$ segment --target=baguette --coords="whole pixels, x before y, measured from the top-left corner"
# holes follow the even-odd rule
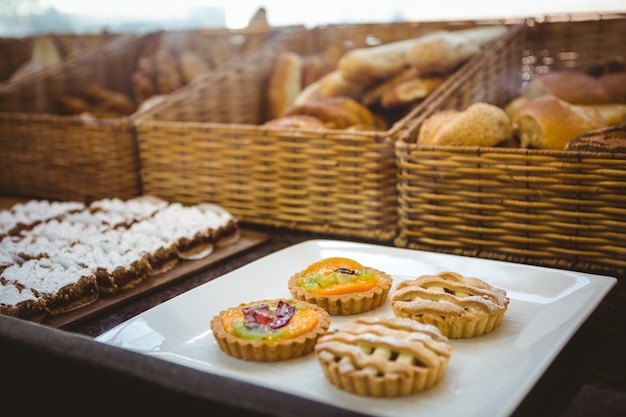
[[[447,74],[478,53],[484,45],[504,35],[507,29],[503,26],[489,26],[453,31],[440,30],[432,32],[412,41],[407,53],[407,59],[410,65],[414,66],[421,75],[442,74]]]
[[[407,52],[414,39],[403,40],[366,48],[362,48],[354,49],[345,53],[340,59],[338,63],[338,70],[344,79],[368,87],[394,76],[400,73],[408,67]]]

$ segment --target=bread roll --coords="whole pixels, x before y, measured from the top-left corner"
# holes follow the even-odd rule
[[[479,52],[484,45],[504,35],[507,30],[505,26],[487,26],[455,31],[440,30],[429,33],[411,42],[407,55],[408,62],[417,69],[420,75],[447,74]]]
[[[595,108],[591,107],[576,106],[551,95],[547,95],[530,100],[518,109],[512,120],[515,134],[519,137],[521,146],[525,148],[554,149],[563,149],[570,140],[583,133],[607,126],[605,121]]]
[[[427,77],[417,78],[403,82],[396,86],[391,90],[382,95],[380,102],[383,107],[389,109],[408,105],[424,99],[433,91],[442,84],[445,79],[444,77],[434,77]]]
[[[605,121],[608,126],[616,126],[626,124],[626,104],[597,104],[595,105],[583,105],[580,107],[587,108],[592,108],[596,110]]]
[[[326,127],[324,123],[318,118],[314,116],[306,115],[302,115],[297,115],[283,116],[269,121],[264,124],[266,126],[287,128],[310,129],[325,129]]]
[[[362,97],[366,90],[366,86],[349,80],[343,77],[343,76],[339,71],[335,70],[322,77],[320,80],[319,91],[321,97],[336,97],[340,96],[349,97],[358,100]]]
[[[284,116],[303,115],[313,116],[321,120],[327,128],[334,129],[345,129],[351,126],[360,125],[376,126],[377,120],[369,109],[358,102],[348,97],[332,97],[330,98],[325,98],[300,105],[293,106],[285,112]]]
[[[366,105],[370,106],[378,104],[382,96],[404,82],[418,78],[418,74],[416,69],[411,66],[400,73],[374,86],[366,91],[360,100]]]
[[[423,122],[418,135],[417,144],[422,145],[451,146],[470,146],[493,147],[511,136],[513,132],[509,118],[501,108],[484,102],[475,102],[463,111],[451,110],[444,110],[429,117]]]
[[[182,79],[184,84],[191,82],[203,73],[207,72],[210,68],[209,63],[199,54],[190,50],[183,50],[179,56],[179,63]]]
[[[626,125],[603,128],[584,133],[576,137],[567,143],[565,149],[584,152],[599,152],[626,153]]]
[[[269,120],[277,118],[283,115],[286,110],[292,105],[296,97],[302,89],[302,60],[299,54],[292,52],[282,52],[277,57],[269,77],[266,108],[266,118]]]
[[[89,102],[95,107],[119,113],[123,115],[130,115],[135,111],[136,107],[132,100],[129,97],[122,93],[108,89],[96,84],[93,84],[86,87],[83,93]]]
[[[322,98],[322,96],[320,92],[321,88],[321,80],[312,83],[302,89],[297,95],[294,99],[292,104],[293,106],[302,104],[318,100]]]
[[[338,63],[338,70],[344,79],[368,87],[398,74],[408,67],[407,52],[414,39],[406,39],[398,41],[371,47],[355,49],[347,52],[341,57]]]
[[[598,82],[602,85],[604,89],[609,96],[610,100],[617,103],[626,103],[626,72],[617,72],[603,75],[598,78]]]
[[[539,75],[531,80],[522,92],[523,96],[530,99],[547,95],[552,95],[571,104],[596,104],[609,103],[612,101],[599,80],[581,71],[575,70],[561,70]]]

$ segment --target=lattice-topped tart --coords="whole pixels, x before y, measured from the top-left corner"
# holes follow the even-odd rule
[[[328,381],[340,389],[363,396],[374,397],[396,397],[410,395],[431,388],[442,378],[452,353],[452,349],[448,339],[434,326],[407,319],[391,316],[360,317],[351,323],[320,337],[315,347],[316,356]]]
[[[330,257],[313,263],[303,270],[291,276],[288,283],[289,290],[294,298],[310,302],[322,307],[332,315],[347,315],[363,313],[374,309],[382,305],[387,296],[392,284],[392,277],[386,273],[373,268],[367,267],[352,259],[341,257]]]
[[[436,275],[424,275],[412,280],[407,280],[399,283],[390,299],[393,311],[397,316],[407,318],[437,326],[443,334],[450,338],[468,338],[482,335],[490,332],[499,326],[508,307],[509,300],[504,290],[494,287],[477,278],[465,277],[455,272],[442,272]]]
[[[211,328],[214,336],[221,350],[231,356],[245,360],[270,362],[297,358],[312,352],[318,337],[326,332],[330,325],[330,316],[325,310],[313,304],[298,300],[282,299],[257,301],[243,304],[223,311],[212,319]]]

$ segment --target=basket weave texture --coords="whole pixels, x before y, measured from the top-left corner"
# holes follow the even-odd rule
[[[626,274],[626,157],[618,154],[495,148],[418,146],[415,140],[422,122],[435,112],[445,109],[463,109],[475,101],[482,101],[503,106],[519,95],[525,81],[542,72],[564,68],[587,69],[623,54],[623,42],[626,37],[626,22],[622,16],[593,15],[528,22],[526,30],[500,44],[466,73],[467,77],[439,96],[436,104],[409,124],[396,143],[398,167],[399,213],[399,234],[395,241],[396,246],[518,262],[620,276]]]
[[[129,116],[104,119],[64,114],[58,100],[63,95],[78,95],[93,83],[133,98],[131,77],[137,67],[141,51],[150,43],[163,36],[165,32],[156,32],[144,36],[122,35],[100,47],[67,59],[63,63],[13,83],[3,89],[0,95],[0,194],[49,199],[89,201],[107,197],[130,198],[142,194],[136,133],[132,120],[141,110]],[[296,27],[251,32],[218,30],[167,32],[167,41],[172,46],[193,50],[211,58],[213,65],[217,67],[246,52],[261,46],[267,40]]]
[[[335,25],[318,27],[272,43],[243,60],[238,60],[172,96],[162,105],[136,119],[141,163],[141,175],[144,192],[172,200],[194,203],[207,200],[222,205],[238,217],[240,222],[391,242],[397,233],[397,200],[394,142],[403,120],[386,131],[309,130],[263,126],[266,86],[275,57],[282,51],[291,51],[303,55],[321,52],[332,46],[358,48],[416,37],[436,29],[452,30],[476,26],[479,22],[447,22],[407,23]],[[428,103],[428,98],[404,117],[417,114]]]

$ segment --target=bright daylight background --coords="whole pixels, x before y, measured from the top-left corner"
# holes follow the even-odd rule
[[[0,23],[0,35],[53,31],[92,32],[104,29],[112,30],[143,31],[158,29],[176,29],[213,26],[236,28],[244,27],[257,9],[262,6],[266,8],[269,22],[273,25],[303,24],[309,26],[327,23],[381,22],[407,20],[415,21],[534,16],[548,14],[564,14],[588,12],[626,12],[626,0],[518,0],[514,1],[472,0],[316,0],[304,3],[293,0],[171,0],[167,1],[153,0],[0,0],[0,16],[6,16]],[[66,29],[59,29],[62,21]],[[29,14],[35,18],[24,18]]]

